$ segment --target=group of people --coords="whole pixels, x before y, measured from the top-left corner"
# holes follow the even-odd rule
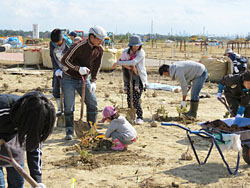
[[[85,40],[79,40],[75,41],[67,36],[63,35],[60,29],[55,29],[51,32],[50,53],[53,66],[53,95],[56,100],[57,107],[57,111],[51,102],[40,92],[36,91],[28,93],[21,97],[15,95],[1,94],[0,97],[0,136],[0,155],[7,155],[5,146],[6,142],[10,147],[14,157],[21,166],[24,167],[24,154],[26,150],[29,170],[31,175],[42,188],[47,187],[42,183],[41,174],[41,145],[53,131],[56,115],[60,115],[62,108],[60,104],[60,86],[64,95],[64,112],[65,120],[66,140],[71,140],[74,134],[74,126],[75,92],[77,91],[81,97],[84,80],[86,81],[85,98],[85,103],[87,107],[87,122],[97,123],[98,107],[97,98],[95,94],[97,77],[102,62],[103,52],[102,44],[106,36],[105,30],[99,26],[94,26],[89,29],[89,37]],[[136,110],[135,124],[143,124],[143,111],[140,103],[140,99],[147,86],[147,73],[145,63],[145,53],[142,47],[143,43],[138,35],[133,35],[130,39],[128,46],[123,52],[120,58],[113,66],[113,70],[118,66],[122,66],[124,83],[124,91],[127,95],[127,101],[128,107],[131,107],[131,97],[133,106]],[[189,111],[184,114],[187,118],[196,119],[199,102],[199,94],[208,76],[207,68],[202,64],[194,61],[179,61],[168,65],[162,65],[159,69],[159,75],[169,77],[180,82],[182,93],[181,108],[186,107],[186,96],[191,88],[191,103]],[[222,96],[221,94],[224,88],[226,98],[235,116],[241,116],[250,117],[250,109],[249,105],[250,97],[250,72],[241,65],[234,71],[234,75],[228,75],[223,78],[219,86],[218,98]],[[113,150],[124,150],[131,144],[136,141],[137,135],[135,128],[121,115],[116,110],[113,106],[106,106],[103,110],[102,115],[103,117],[102,122],[106,121],[110,123],[105,135],[107,138],[112,137],[114,144]],[[7,171],[8,188],[22,188],[24,183],[23,177],[17,173],[15,169],[4,162],[0,161],[0,188],[5,188],[4,176],[2,167],[6,167]],[[231,58],[232,51],[226,50],[226,54]],[[236,55],[234,60],[235,66],[239,66],[235,61],[239,57]],[[75,32],[69,35],[75,36]]]

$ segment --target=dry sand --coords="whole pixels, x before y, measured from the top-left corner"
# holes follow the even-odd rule
[[[87,164],[80,162],[76,164],[73,163],[75,157],[80,156],[77,152],[71,149],[74,144],[79,143],[79,139],[75,138],[71,141],[64,141],[65,131],[61,128],[55,128],[54,132],[43,145],[43,181],[48,188],[70,188],[72,178],[76,178],[75,188],[103,187],[123,188],[127,187],[131,188],[142,187],[140,188],[187,187],[250,187],[250,170],[242,158],[240,162],[239,171],[237,175],[233,176],[229,174],[218,152],[214,148],[207,163],[203,166],[199,166],[196,161],[192,152],[193,160],[189,161],[180,160],[181,156],[187,149],[188,144],[185,131],[175,127],[164,127],[158,122],[158,126],[154,128],[150,126],[152,114],[157,110],[162,103],[167,112],[169,117],[179,117],[176,108],[180,103],[181,99],[181,93],[177,93],[165,91],[157,91],[157,97],[152,97],[153,90],[147,90],[142,96],[142,105],[144,112],[144,119],[145,123],[142,125],[135,125],[138,135],[138,140],[133,144],[129,146],[127,151],[121,152],[98,152],[88,151],[95,163]],[[15,75],[7,73],[3,68],[0,72],[0,87],[1,93],[10,93],[22,95],[24,92],[38,88],[42,89],[48,97],[51,97],[51,81],[52,71],[42,71],[43,75]],[[99,104],[99,112],[106,106],[116,103],[116,105],[126,107],[126,94],[119,94],[119,89],[122,88],[122,74],[120,70],[115,71],[110,73],[101,72],[98,76],[97,87],[96,92]],[[201,98],[199,108],[197,121],[186,126],[193,130],[199,130],[198,122],[222,118],[226,111],[225,107],[216,100],[217,85],[212,83],[206,83],[202,91],[201,95],[210,94],[212,98]],[[209,142],[197,136],[192,136],[202,159],[206,156]],[[178,83],[159,77],[156,69],[151,68],[148,72],[149,82],[156,82],[165,83],[171,85],[176,85]],[[229,164],[234,167],[236,163],[237,152],[232,151],[224,153]],[[79,119],[80,99],[77,95],[76,102],[75,120]],[[106,130],[108,124],[103,124],[99,123],[102,133]],[[63,163],[63,160],[72,161],[73,164]],[[98,120],[101,120],[101,113],[99,113]],[[105,93],[111,95],[105,98]],[[177,123],[183,125],[183,122],[178,121]],[[30,187],[26,182],[25,187]]]

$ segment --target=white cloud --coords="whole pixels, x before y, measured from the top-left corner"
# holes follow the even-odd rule
[[[153,20],[154,32],[165,34],[170,33],[171,27],[174,32],[185,31],[193,34],[201,32],[204,26],[210,33],[220,34],[225,33],[247,33],[250,29],[250,25],[248,19],[250,16],[249,8],[250,2],[247,0],[160,0],[127,0],[123,1],[115,0],[94,0],[90,1],[78,0],[9,0],[1,2],[0,13],[0,29],[31,30],[33,23],[38,23],[41,31],[50,30],[57,28],[80,29],[87,32],[89,27],[93,25],[101,25],[107,30],[122,33],[130,32],[133,33],[149,33],[151,30],[151,21]]]

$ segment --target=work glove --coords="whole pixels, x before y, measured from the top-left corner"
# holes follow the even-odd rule
[[[79,73],[82,75],[86,75],[91,71],[86,67],[80,67],[79,69]]]
[[[221,99],[222,97],[222,93],[217,93],[217,99]]]
[[[237,118],[242,117],[242,115],[238,114],[234,117]]]
[[[96,88],[96,83],[95,82],[91,82],[90,85],[90,92],[93,93],[95,92]]]
[[[62,71],[59,69],[57,69],[55,73],[55,74],[57,77],[61,77],[62,79]]]
[[[186,107],[186,103],[187,102],[183,101],[181,103],[181,108],[182,108]]]
[[[40,187],[34,187],[37,188],[46,188],[46,186],[42,183],[38,183]],[[33,188],[32,186],[31,188]]]

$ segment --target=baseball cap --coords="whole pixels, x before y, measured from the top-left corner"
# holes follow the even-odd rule
[[[102,40],[104,40],[107,35],[106,36],[106,31],[100,26],[94,26],[89,29],[89,34],[93,34],[94,35],[98,38]]]
[[[73,36],[76,37],[77,35],[78,34],[74,31],[71,31],[69,34],[69,36]]]
[[[106,106],[103,111],[102,113],[103,117],[101,121],[103,124],[107,119],[107,118],[112,116],[117,113],[117,112],[113,106]]]

